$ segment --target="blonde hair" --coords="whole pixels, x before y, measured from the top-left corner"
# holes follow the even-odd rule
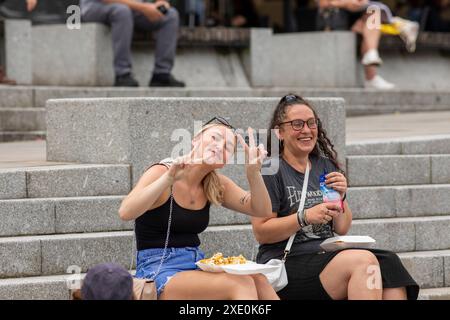
[[[218,206],[222,205],[223,201],[225,188],[221,183],[218,175],[215,169],[205,176],[202,182],[203,186],[203,190],[208,201],[213,204]],[[222,126],[228,128],[227,126],[220,124],[210,124],[203,127],[194,137],[194,139],[211,127]],[[235,135],[235,149],[236,145],[237,139]]]

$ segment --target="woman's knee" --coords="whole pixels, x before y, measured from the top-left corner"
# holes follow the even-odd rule
[[[348,262],[352,267],[353,268],[367,268],[371,266],[373,266],[378,267],[379,265],[378,259],[376,257],[372,252],[365,250],[350,250],[352,251],[348,251],[347,256]]]
[[[227,274],[223,274],[221,280],[222,283],[229,293],[231,299],[238,297],[243,297],[241,296],[250,297],[255,296],[257,299],[257,293],[255,281],[251,276],[244,276]]]
[[[111,18],[114,20],[120,20],[122,19],[133,20],[133,15],[132,11],[130,7],[124,4],[120,3],[111,3],[113,4],[109,4],[111,12]]]

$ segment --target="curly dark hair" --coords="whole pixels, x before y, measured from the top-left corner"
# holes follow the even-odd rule
[[[318,137],[317,142],[311,154],[318,156],[322,155],[329,159],[342,173],[343,171],[337,160],[338,156],[337,152],[327,135],[326,131],[323,127],[317,113],[311,104],[303,98],[294,94],[288,94],[280,100],[273,114],[268,133],[267,141],[268,143],[268,148],[267,148],[269,156],[272,156],[271,151],[271,131],[279,126],[279,124],[285,121],[288,108],[293,105],[305,105],[310,108],[318,122]],[[282,155],[284,148],[284,143],[279,140],[279,154]]]

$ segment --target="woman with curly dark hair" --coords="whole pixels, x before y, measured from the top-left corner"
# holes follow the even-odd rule
[[[295,234],[292,246],[285,262],[288,279],[288,286],[278,292],[281,299],[417,299],[419,287],[406,270],[396,254],[388,251],[373,249],[349,249],[330,252],[324,252],[319,245],[326,239],[334,237],[334,233],[344,235],[349,231],[352,221],[352,213],[346,200],[347,180],[337,160],[337,153],[312,105],[301,97],[290,94],[281,99],[273,115],[269,132],[269,140],[273,129],[279,141],[269,141],[268,149],[270,152],[275,143],[279,143],[279,155],[272,152],[270,161],[279,161],[279,170],[272,175],[265,175],[264,180],[272,202],[272,218],[252,218],[253,229],[260,246],[257,258],[258,263],[265,263],[272,259],[283,259],[288,239]],[[320,188],[319,177],[327,172],[325,184],[339,193],[342,201],[334,202],[323,202],[323,194]],[[306,191],[303,210],[299,210],[303,192]],[[303,190],[304,179],[308,182],[304,187],[308,190]]]

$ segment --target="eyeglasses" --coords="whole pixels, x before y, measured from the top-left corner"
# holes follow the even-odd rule
[[[317,128],[319,121],[320,120],[313,118],[311,118],[305,121],[300,119],[296,119],[294,120],[281,123],[278,125],[280,126],[284,124],[290,124],[295,131],[299,131],[303,129],[305,124],[306,123],[309,128],[312,129],[317,129]]]
[[[214,122],[218,122],[223,125],[224,125],[229,128],[233,130],[233,131],[236,130],[228,121],[228,120],[222,117],[218,116],[214,117],[212,119],[205,123],[205,126]]]

